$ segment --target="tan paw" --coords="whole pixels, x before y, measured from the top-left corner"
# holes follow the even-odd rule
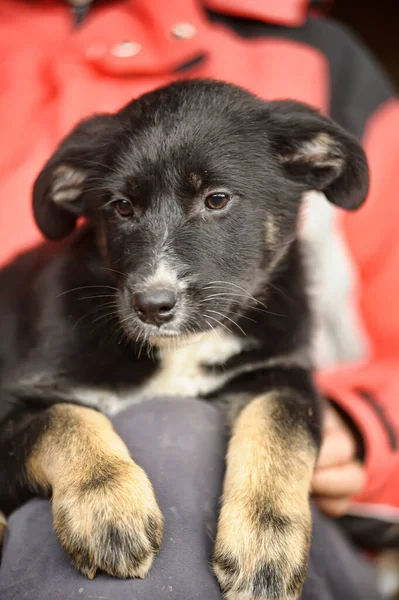
[[[310,539],[310,516],[308,507],[301,516],[291,517],[274,512],[266,503],[243,503],[237,502],[223,505],[220,518],[213,562],[213,569],[224,595],[225,600],[298,600],[306,576]]]
[[[133,462],[116,458],[99,465],[97,473],[86,479],[76,478],[74,485],[55,488],[53,492],[53,509],[55,530],[63,548],[70,556],[77,569],[92,579],[98,570],[104,571],[110,575],[122,578],[138,577],[143,579],[148,572],[161,544],[163,527],[163,518],[157,504],[151,484],[144,471]]]

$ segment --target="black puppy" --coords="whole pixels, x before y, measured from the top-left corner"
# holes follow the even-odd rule
[[[115,115],[98,115],[81,123],[63,142],[40,174],[34,186],[34,214],[43,233],[58,244],[46,244],[17,259],[0,274],[0,410],[5,414],[0,429],[0,506],[7,514],[33,494],[51,494],[55,527],[61,543],[79,570],[92,578],[98,569],[120,577],[145,577],[162,540],[162,518],[149,480],[132,459],[105,416],[152,395],[200,396],[221,406],[232,429],[213,568],[227,600],[273,599],[296,600],[305,579],[311,527],[308,496],[320,439],[320,402],[312,383],[310,353],[311,319],[296,224],[302,196],[307,190],[319,190],[340,207],[351,210],[361,205],[368,190],[368,173],[365,157],[357,141],[335,124],[304,105],[291,101],[266,103],[239,88],[211,81],[181,81],[138,98]],[[85,216],[88,222],[72,234],[79,216]]]

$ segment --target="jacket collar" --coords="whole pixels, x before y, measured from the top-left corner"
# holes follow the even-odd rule
[[[203,0],[202,5],[209,10],[232,16],[254,19],[285,26],[299,26],[305,21],[310,1],[311,0],[261,0],[219,0]],[[83,22],[87,16],[93,3],[96,0],[66,0],[72,10],[75,26],[79,27]]]

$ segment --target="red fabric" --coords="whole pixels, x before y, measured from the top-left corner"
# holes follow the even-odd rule
[[[242,85],[265,98],[295,98],[309,103],[327,112],[329,99],[329,66],[324,55],[307,45],[280,39],[241,39],[222,25],[209,24],[197,0],[123,0],[95,5],[83,27],[73,32],[70,11],[64,2],[54,0],[27,2],[16,0],[1,0],[0,12],[0,264],[41,239],[29,211],[32,182],[60,139],[80,119],[94,112],[113,111],[137,95],[175,79],[170,70],[204,53],[208,58],[189,74],[217,78]],[[399,284],[399,247],[398,240],[399,206],[397,192],[399,105],[393,101],[376,114],[369,125],[365,141],[372,172],[372,188],[367,206],[353,217],[342,216],[342,227],[360,272],[359,308],[373,344],[374,358],[369,364],[335,369],[317,374],[321,390],[334,397],[353,417],[364,435],[369,483],[358,502],[381,503],[399,507],[399,493],[394,482],[399,476],[399,455],[390,448],[387,436],[377,415],[353,390],[357,387],[371,388],[399,435]],[[203,3],[213,10],[295,26],[303,22],[307,2],[303,0],[208,0]],[[189,39],[177,39],[171,31],[179,22],[194,25],[196,34]],[[138,54],[128,57],[118,57],[118,44],[125,41],[140,45]]]
[[[388,433],[375,409],[362,396],[358,390],[367,390],[373,395],[388,422],[397,435],[399,431],[399,412],[397,408],[399,395],[399,359],[372,361],[357,365],[319,372],[316,379],[320,389],[325,395],[333,398],[355,422],[361,433],[365,444],[365,464],[367,472],[367,485],[361,494],[353,500],[357,505],[367,503],[383,506],[389,505],[399,509],[399,487],[396,482],[399,474],[399,452],[391,446]]]
[[[364,492],[355,499],[357,505],[368,503],[374,507],[390,505],[399,509],[399,452],[390,447],[387,432],[375,410],[357,393],[356,389],[364,389],[372,394],[399,439],[399,213],[398,190],[399,147],[397,138],[399,129],[399,100],[393,99],[381,107],[369,121],[364,141],[371,173],[371,186],[368,199],[362,210],[352,215],[342,214],[342,227],[360,275],[358,294],[360,311],[373,345],[371,358],[364,364],[338,367],[318,374],[318,386],[327,396],[331,396],[352,418],[359,428],[365,441],[368,484]]]
[[[359,302],[362,315],[374,344],[374,352],[377,357],[399,356],[399,205],[398,193],[399,189],[398,171],[399,167],[399,145],[398,141],[399,123],[399,100],[392,99],[378,110],[369,121],[365,134],[364,143],[369,162],[371,174],[371,186],[369,196],[362,210],[350,217],[347,213],[342,218],[342,226],[355,261],[358,267],[360,278]]]

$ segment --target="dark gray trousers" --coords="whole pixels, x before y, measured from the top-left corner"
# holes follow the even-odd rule
[[[60,547],[53,532],[50,505],[46,500],[34,499],[11,516],[0,569],[0,600],[222,600],[216,581],[210,571],[209,566],[215,532],[215,524],[224,468],[225,442],[221,420],[217,411],[211,406],[199,401],[170,399],[146,402],[132,407],[114,419],[115,428],[127,444],[134,458],[149,474],[165,519],[165,533],[161,552],[146,580],[117,580],[99,574],[92,582],[76,572]],[[375,588],[374,574],[369,564],[355,551],[333,523],[314,510],[314,527],[309,573],[302,600],[381,600]]]

